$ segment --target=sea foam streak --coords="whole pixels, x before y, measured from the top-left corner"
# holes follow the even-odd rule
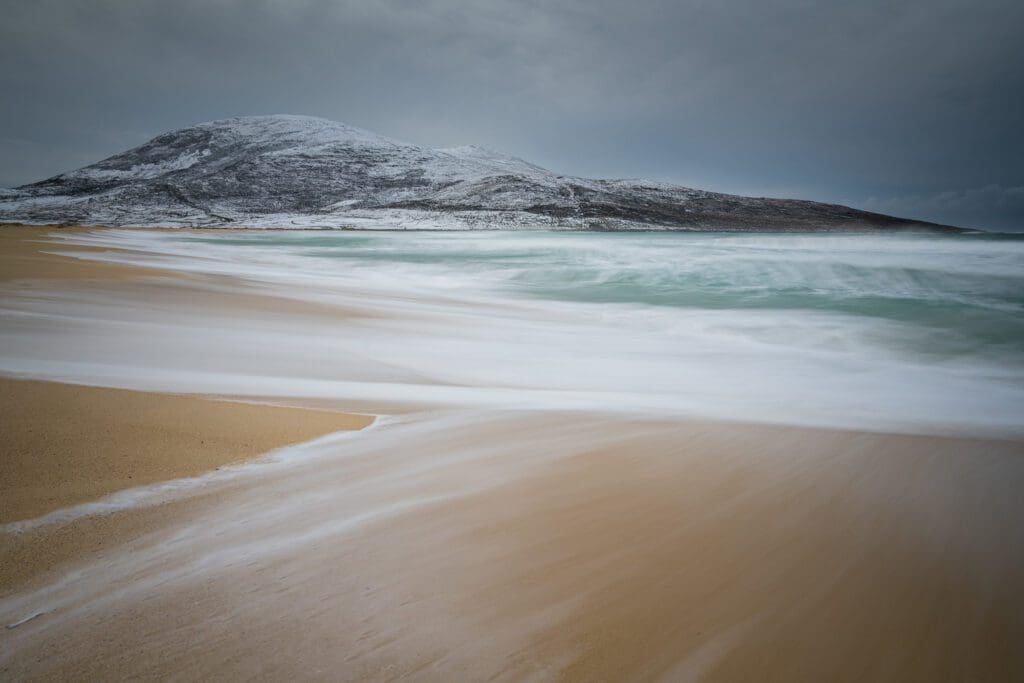
[[[107,231],[66,237],[69,242],[117,249],[77,255],[196,273],[232,275],[234,279],[117,291],[70,291],[10,304],[7,313],[22,322],[5,327],[0,365],[5,371],[148,389],[320,398],[395,405],[581,408],[902,431],[1019,432],[1024,401],[1024,240],[995,237],[504,233],[188,233]],[[264,307],[232,312],[229,324],[211,325],[210,316],[192,305],[207,287],[223,293],[255,293],[342,309],[342,320],[321,310],[302,319]]]

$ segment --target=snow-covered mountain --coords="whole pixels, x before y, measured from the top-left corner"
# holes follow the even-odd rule
[[[750,198],[696,190],[664,183],[630,180],[595,180],[559,175],[514,157],[474,146],[432,149],[405,143],[332,121],[305,116],[260,116],[220,120],[166,133],[136,148],[75,171],[12,190],[0,191],[0,222],[16,222],[156,226],[415,228],[522,228],[702,230],[855,230],[948,229],[941,226],[808,201]]]

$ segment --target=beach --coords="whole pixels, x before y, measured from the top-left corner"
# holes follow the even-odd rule
[[[735,319],[717,308],[692,315],[645,304],[519,298],[470,288],[455,275],[468,269],[477,282],[492,275],[475,260],[449,268],[450,244],[425,241],[424,252],[400,251],[386,264],[337,257],[335,238],[72,229],[1,227],[0,392],[5,437],[0,587],[0,673],[11,680],[146,678],[353,680],[850,680],[1014,680],[1024,677],[1024,542],[1017,522],[1024,513],[1024,440],[1020,433],[1018,372],[994,352],[976,356],[932,346],[919,358],[904,350],[867,357],[856,344],[920,338],[887,322],[870,330],[859,316],[840,335],[836,315],[796,320],[802,340],[819,345],[795,359],[781,355],[790,338],[741,336],[774,314],[748,309]],[[260,243],[273,239],[310,261],[292,260]],[[464,241],[457,246],[476,255],[492,243]],[[694,342],[718,334],[706,352]]]
[[[51,383],[0,379],[0,409],[5,421],[4,469],[0,485],[6,493],[0,513],[0,524],[38,517],[50,512],[100,498],[119,490],[197,475],[283,447],[340,430],[364,428],[373,418],[342,413],[245,404],[177,396]]]

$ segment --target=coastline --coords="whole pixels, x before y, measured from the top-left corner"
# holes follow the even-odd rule
[[[253,458],[273,450],[338,431],[360,429],[372,423],[373,417],[333,412],[259,405],[190,397],[0,378],[0,413],[4,414],[5,436],[0,456],[6,464],[0,475],[0,490],[5,491],[0,509],[0,525],[39,517],[56,510],[94,501],[121,490],[194,476]]]
[[[552,679],[865,680],[1011,679],[1024,675],[1022,604],[1024,552],[1015,523],[1024,513],[1018,486],[1024,479],[1024,441],[893,434],[602,413],[594,408],[565,411],[484,406],[413,411],[372,430],[304,446],[301,455],[163,503],[73,520],[9,537],[2,552],[32,566],[0,577],[1,670],[13,677],[148,677],[172,670],[182,677],[240,680],[256,676],[351,679]],[[319,326],[343,309],[278,299],[266,309],[328,344],[340,328]],[[248,330],[242,303],[211,284],[196,304]],[[148,290],[126,294],[115,278],[95,285],[157,306],[163,301]],[[288,395],[287,400],[338,408],[339,400]],[[308,372],[328,372],[310,360]]]
[[[1016,492],[1024,449],[1020,443],[787,428],[688,424],[567,414],[487,413],[468,416],[419,416],[357,437],[342,450],[325,448],[320,456],[250,480],[227,483],[201,500],[124,513],[108,530],[129,532],[125,544],[100,549],[74,568],[74,582],[35,582],[0,603],[9,655],[1,661],[13,676],[146,677],[173,666],[184,674],[241,680],[257,675],[316,678],[326,672],[349,679],[531,677],[576,681],[699,677],[709,680],[942,680],[953,670],[975,680],[1013,680],[1024,668],[1018,649],[1022,560],[1015,523],[1023,509]]]
[[[86,261],[47,253],[51,249],[59,249],[61,245],[48,238],[57,233],[70,234],[92,232],[93,228],[74,226],[37,226],[21,224],[2,224],[0,228],[0,283],[79,280],[90,282],[158,277],[176,277],[174,273],[119,264]],[[76,247],[78,251],[85,253],[91,251],[103,252],[107,250]]]
[[[361,429],[373,423],[373,416],[304,408],[240,402],[214,396],[199,397],[0,377],[0,410],[4,424],[0,477],[0,528],[14,529],[49,513],[99,501],[115,493],[198,476],[336,431]],[[0,531],[0,593],[83,556],[87,548],[107,547],[155,524],[150,511],[125,511],[119,514],[89,513],[86,518],[41,525],[45,528],[30,532]],[[92,232],[92,227],[0,226],[0,281],[21,291],[44,291],[50,284],[124,282],[181,277],[175,272],[85,260],[49,253],[64,246],[47,238],[55,232]],[[77,246],[73,252],[108,251]]]

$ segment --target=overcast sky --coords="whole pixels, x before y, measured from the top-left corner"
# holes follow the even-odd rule
[[[595,177],[645,177],[727,192],[836,201],[861,208],[974,227],[1024,231],[1024,2],[995,0],[847,1],[685,0],[606,2],[599,0],[372,0],[0,0],[0,186],[16,186],[81,166],[143,142],[160,132],[211,119],[250,114],[293,113],[323,116],[427,146],[475,144],[503,150],[563,173]]]

